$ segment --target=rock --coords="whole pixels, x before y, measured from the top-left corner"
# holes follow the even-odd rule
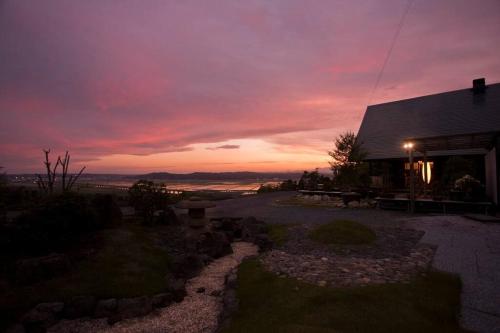
[[[234,313],[238,310],[239,304],[239,302],[234,289],[228,289],[225,293],[223,299],[223,310],[221,314],[222,318],[228,318]]]
[[[268,234],[259,234],[254,237],[254,243],[258,246],[260,251],[265,251],[269,250],[273,247],[273,243]]]
[[[186,255],[180,255],[176,257],[172,260],[171,267],[173,272],[176,277],[180,278],[189,279],[195,277],[202,269],[204,265],[203,259],[200,255],[194,254],[188,254]]]
[[[204,293],[206,289],[203,287],[201,287],[197,289],[196,292],[199,293]]]
[[[18,260],[15,265],[15,281],[21,284],[26,284],[36,282],[59,275],[69,270],[70,266],[69,260],[67,256],[62,254],[53,254],[41,257]]]
[[[225,280],[225,284],[227,288],[232,289],[236,289],[237,285],[237,276],[236,272],[232,272],[226,276]]]
[[[35,309],[42,312],[50,312],[59,317],[62,315],[64,307],[64,303],[60,302],[49,302],[47,303],[41,303],[36,306]]]
[[[51,326],[57,322],[61,314],[65,304],[58,302],[52,303],[41,303],[27,313],[23,316],[22,321],[23,325],[26,332],[31,333],[45,332],[47,328]]]
[[[352,201],[348,202],[347,206],[350,208],[356,208],[360,207],[360,203],[357,201]]]
[[[221,291],[223,290],[215,290],[211,292],[210,295],[211,296],[217,297],[221,296],[223,292]]]
[[[5,332],[6,333],[25,333],[26,331],[23,325],[19,324],[15,324],[15,325],[9,327]]]
[[[156,222],[160,224],[171,225],[175,224],[179,222],[179,220],[173,209],[169,207],[166,208],[157,212],[155,212],[155,218]]]
[[[241,221],[242,227],[242,239],[246,241],[251,241],[252,243],[256,235],[269,232],[268,231],[268,229],[265,223],[256,219],[253,217],[250,217],[246,218]]]
[[[151,299],[145,296],[141,296],[143,297],[127,298],[118,300],[117,310],[115,314],[108,318],[108,323],[113,324],[119,321],[124,319],[137,317],[146,315],[152,311],[152,303]]]
[[[218,258],[232,253],[232,248],[228,239],[228,238],[224,232],[214,231],[209,231],[201,234],[197,240],[197,252],[200,254],[204,254],[209,256],[213,258]]]
[[[152,304],[153,308],[161,308],[165,307],[169,305],[173,302],[173,295],[170,293],[159,293],[161,294],[154,295],[151,299]]]
[[[78,296],[72,298],[69,302],[65,304],[64,311],[64,318],[72,319],[89,316],[93,315],[96,303],[95,297],[91,296]]]
[[[117,303],[118,303],[116,299],[112,298],[113,299],[109,299],[98,301],[95,309],[94,316],[94,317],[99,318],[109,317],[110,316],[114,314],[117,308]]]
[[[187,294],[185,287],[185,283],[184,280],[167,277],[167,284],[169,291],[171,294],[175,302],[181,302]]]

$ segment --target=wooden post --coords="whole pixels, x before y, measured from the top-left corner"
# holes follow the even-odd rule
[[[410,148],[409,151],[410,174],[410,213],[414,213],[415,209],[415,192],[414,175],[413,156],[413,148]]]

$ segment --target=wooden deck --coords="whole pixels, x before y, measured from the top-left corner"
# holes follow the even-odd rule
[[[479,213],[487,215],[492,213],[493,206],[491,202],[470,202],[462,201],[444,200],[438,201],[430,199],[417,199],[415,202],[415,211],[425,213],[440,213],[444,214],[467,213]],[[377,201],[377,208],[385,209],[409,211],[410,205],[410,200],[406,198],[384,198],[378,197],[374,199]]]

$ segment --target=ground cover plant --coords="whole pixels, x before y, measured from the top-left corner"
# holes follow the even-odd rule
[[[339,245],[348,245],[369,244],[375,241],[376,235],[374,231],[368,227],[358,222],[347,220],[336,220],[329,223],[320,225],[316,227],[309,233],[309,237],[313,240],[324,244]]]
[[[272,273],[265,271],[257,260],[252,260],[243,263],[239,270],[237,293],[239,300],[239,309],[233,317],[229,326],[224,329],[222,333],[243,332],[319,332],[374,332],[466,332],[458,327],[457,314],[460,308],[460,296],[461,284],[459,278],[450,274],[438,272],[430,272],[425,276],[419,277],[409,284],[390,284],[351,288],[326,288],[304,283],[291,278],[279,277]]]
[[[96,232],[94,239],[95,245],[88,248],[95,250],[86,259],[73,263],[70,271],[60,276],[25,286],[21,285],[13,286],[7,290],[0,290],[0,320],[3,325],[40,302],[66,301],[75,296],[86,295],[94,296],[99,299],[131,297],[154,294],[164,292],[167,288],[166,277],[169,273],[169,266],[170,258],[167,250],[162,246],[161,239],[165,233],[169,233],[169,226],[158,226],[154,228],[146,227],[136,221],[128,221],[118,226]]]
[[[287,241],[288,237],[288,228],[292,225],[288,224],[270,224],[268,227],[268,234],[271,239],[275,245],[280,246],[284,244]]]

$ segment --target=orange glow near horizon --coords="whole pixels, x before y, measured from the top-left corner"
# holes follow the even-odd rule
[[[143,156],[123,154],[117,154],[106,156],[101,159],[83,163],[91,169],[107,170],[122,173],[129,173],[140,169],[146,172],[176,172],[183,173],[200,171],[207,172],[244,171],[267,172],[294,172],[328,167],[328,154],[315,151],[289,152],[277,150],[275,145],[262,140],[250,139],[225,141],[211,144],[197,144],[190,146],[191,150],[180,152],[162,153]],[[230,147],[239,147],[230,149],[217,147]]]

